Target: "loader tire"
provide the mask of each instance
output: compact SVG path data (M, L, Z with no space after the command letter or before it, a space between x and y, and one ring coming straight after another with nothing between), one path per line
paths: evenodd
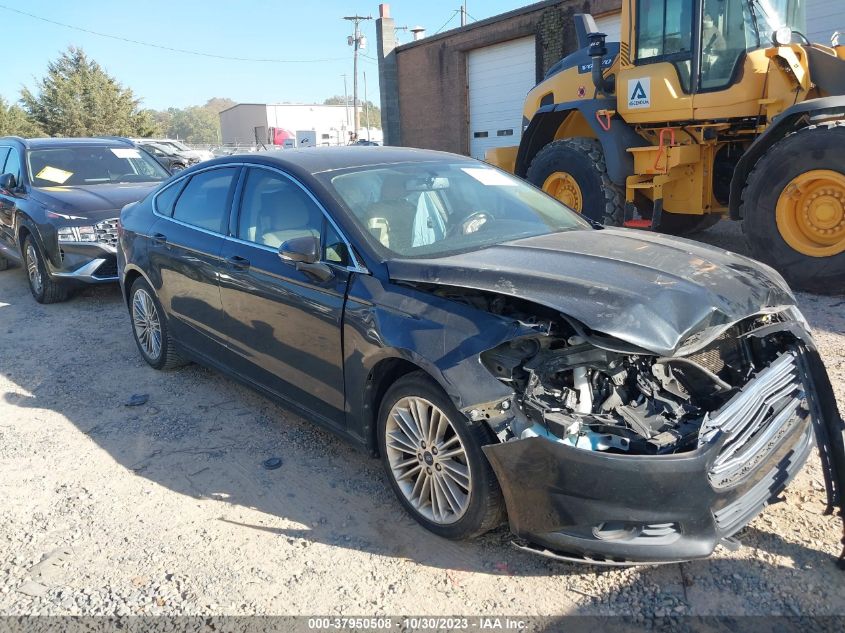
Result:
M742 197L741 216L743 220L743 231L752 256L776 268L794 289L823 294L845 294L845 151L845 122L839 121L799 129L773 145L757 162L749 176Z
M603 150L598 140L589 138L570 138L554 141L547 145L535 155L526 174L527 180L576 211L596 222L609 226L622 226L624 219L625 194L623 189L612 183L608 176Z

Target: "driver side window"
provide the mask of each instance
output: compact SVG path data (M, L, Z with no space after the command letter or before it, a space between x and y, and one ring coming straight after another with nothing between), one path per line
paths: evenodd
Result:
M3 170L3 174L10 173L14 175L17 185L20 186L22 181L21 176L21 162L19 154L15 148L12 148L6 160L5 166Z
M320 237L323 224L323 215L321 210L302 188L292 180L278 173L259 168L252 168L247 175L242 198L238 226L238 238L244 240L276 249L283 243L294 238L309 236Z

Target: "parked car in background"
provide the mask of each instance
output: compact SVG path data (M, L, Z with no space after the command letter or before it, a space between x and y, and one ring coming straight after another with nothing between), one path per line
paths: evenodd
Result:
M197 162L208 160L214 157L213 153L209 150L195 149L191 148L183 142L175 139L157 138L135 138L131 139L134 143L153 143L179 153L184 156L192 158Z
M750 521L785 488L812 452L815 426L839 435L839 444L824 441L825 453L844 465L839 415L830 383L790 288L772 268L726 251L651 233L596 227L532 185L478 161L444 153L399 148L339 147L223 157L188 169L143 200L122 209L118 261L133 334L142 357L155 369L173 368L189 359L217 368L290 405L347 438L379 454L398 500L421 525L446 538L473 537L497 526L507 513L512 531L546 554L611 564L704 558Z
M89 138L24 139L16 137L0 137L0 270L8 268L10 262L21 262L25 268L33 297L40 303L51 303L65 300L75 285L83 283L117 282L116 256L118 215L122 207L143 197L171 175L155 159L126 140Z
M201 161L194 156L165 145L153 142L138 142L134 144L149 153L164 167L172 173L182 170Z
M210 150L196 149L191 148L181 141L173 139L161 139L156 141L161 145L170 146L179 151L196 158L198 162L212 159L214 156Z

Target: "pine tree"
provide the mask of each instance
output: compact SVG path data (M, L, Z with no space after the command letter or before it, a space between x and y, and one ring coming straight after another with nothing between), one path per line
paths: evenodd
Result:
M21 98L24 108L34 122L50 136L66 136L70 137L111 135L126 136L145 136L155 132L155 124L149 111L139 109L139 101L130 89L125 88L112 77L95 61L89 58L81 48L69 47L58 59L49 63L47 75L38 83L35 93L26 88L22 89Z
M35 137L43 135L43 131L38 126L27 114L21 107L15 104L9 104L0 96L0 137L11 135L25 137Z

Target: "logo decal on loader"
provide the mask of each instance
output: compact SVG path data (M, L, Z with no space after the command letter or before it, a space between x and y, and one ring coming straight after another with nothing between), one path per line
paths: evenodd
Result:
M650 107L650 78L642 78L640 79L632 79L628 81L628 92L629 96L628 109L645 108Z

